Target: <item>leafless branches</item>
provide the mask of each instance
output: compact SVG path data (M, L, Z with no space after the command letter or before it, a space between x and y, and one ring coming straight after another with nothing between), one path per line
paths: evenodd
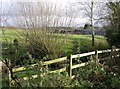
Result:
M67 35L60 34L56 34L54 33L57 27L68 27L72 25L70 24L73 24L75 16L74 18L72 15L72 13L69 7L67 6L66 5L67 9L63 8L61 8L61 5L57 5L53 3L44 2L34 2L36 3L30 2L22 2L20 3L16 3L16 4L15 8L13 12L16 17L15 21L14 19L16 25L20 27L25 28L24 31L23 31L26 38L26 42L28 42L24 44L30 45L29 46L29 50L33 53L35 53L37 49L39 52L39 54L44 55L43 57L48 55L52 55L53 57L54 58L58 58L56 57L62 56L64 47L66 43L66 39ZM15 12L16 11L18 12Z

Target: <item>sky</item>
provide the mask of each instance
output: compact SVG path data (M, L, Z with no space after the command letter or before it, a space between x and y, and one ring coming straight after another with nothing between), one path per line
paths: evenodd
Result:
M10 13L11 15L10 10L12 6L12 4L15 4L13 3L17 1L18 2L28 2L35 1L36 2L41 0L36 0L37 1L33 0L0 0L1 1L2 1L3 14L5 14L1 17L2 23L1 25L9 25L14 26L15 25L12 19L12 18L14 18L9 15ZM40 1L42 2L46 2L55 4L60 5L60 9L65 8L66 5L71 5L71 6L75 4L77 2L75 1L80 2L84 2L84 0L42 0ZM86 15L85 17L83 13L77 13L79 12L76 13L75 11L76 17L75 15L74 24L73 22L72 26L77 26L78 27L82 26L83 28L84 24L85 24L89 22L88 18ZM94 1L98 2L102 2L105 0L92 0ZM87 2L92 1L90 0L85 1ZM64 16L64 14L62 18L66 18Z

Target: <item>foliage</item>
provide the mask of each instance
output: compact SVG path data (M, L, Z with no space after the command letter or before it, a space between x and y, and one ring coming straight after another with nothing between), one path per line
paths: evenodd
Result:
M120 75L118 73L110 72L107 71L105 66L100 64L97 64L93 62L89 62L89 64L85 66L80 68L78 72L76 72L80 75L76 76L76 77L73 83L73 86L78 87L82 87L84 89L90 89L88 88L93 89L102 89L100 88L105 89L110 89L108 88L114 89L118 89L116 88L120 87Z
M84 27L84 29L90 29L90 24L85 24Z
M88 62L88 64L87 65L80 68L75 72L76 75L74 79L71 80L69 77L67 72L59 73L50 73L49 75L49 70L44 65L43 67L42 62L36 62L39 64L36 66L32 67L28 65L27 67L26 65L26 70L17 74L18 73L16 73L19 80L23 88L24 87L28 87L32 89L32 88L47 87L73 87L77 88L78 87L84 89L102 89L100 88L107 89L118 89L120 86L120 75L116 72L108 71L108 67L104 65L100 64L98 64L92 61L93 62ZM26 76L29 79L27 80L23 80L22 78ZM17 86L13 81L12 85L13 87L17 87ZM37 78L33 78L32 75L35 75L33 74L37 75Z
M44 76L43 82L43 86L46 87L69 87L71 81L68 75L66 74L62 75L64 74L54 73L56 74L51 74L46 76L45 78Z
M2 60L7 59L11 61L11 63L15 66L19 66L17 65L21 66L25 64L31 63L33 61L31 55L29 53L22 44L21 45L17 39L14 39L12 43L10 43L2 42Z
M27 68L25 72L24 72L26 75L28 79L29 80L24 80L22 79L20 80L22 85L22 87L30 87L32 89L32 88L41 87L69 87L71 81L67 73L68 72L62 73L52 73L48 74L49 71L46 67L42 66L42 62L39 62L38 66L32 68L29 66L25 67ZM33 73L29 70L35 70L36 71L36 75L38 75L38 77L36 78L32 78ZM16 86L16 84L13 84L13 86ZM19 75L18 77L20 77Z
M45 59L45 56L47 60L53 59L61 57L61 55L62 55L64 51L63 52L65 44L65 39L66 41L65 35L57 34L52 34L54 33L47 31L49 30L44 29L44 31L40 29L36 29L38 30L29 31L27 35L28 35L27 39L28 43L28 47L27 47L30 52L34 55L34 58L37 58L42 59L44 57Z
M107 3L109 14L109 15L106 20L110 22L109 26L108 24L109 27L107 27L107 33L106 38L107 36L107 41L112 45L119 46L120 42L120 2L109 2Z

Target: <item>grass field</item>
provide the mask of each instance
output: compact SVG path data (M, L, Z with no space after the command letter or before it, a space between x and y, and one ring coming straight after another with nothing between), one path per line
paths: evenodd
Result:
M106 38L102 36L95 35L95 45L96 46L92 47L91 42L91 35L86 35L74 34L70 34L66 37L68 37L68 39L67 43L65 47L65 50L63 50L67 53L69 53L74 54L79 52L77 51L82 52L86 52L98 49L108 49L109 47L108 43L106 42ZM20 39L21 34L20 36L21 31L18 32L18 30L14 30L10 29L11 30L5 29L3 30L5 31L0 31L0 34L2 34L2 38L0 38L1 43L2 42L6 42L6 40L9 42L13 42L13 41L16 37L19 41L19 43L20 43L24 42ZM78 50L79 48L80 50L80 51Z

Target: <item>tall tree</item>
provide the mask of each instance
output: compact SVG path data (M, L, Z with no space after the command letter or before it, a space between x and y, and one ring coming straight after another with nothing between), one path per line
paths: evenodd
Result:
M94 38L95 34L94 33L94 28L92 28L96 25L99 25L97 26L102 25L100 23L103 18L103 17L105 14L105 10L103 9L104 5L105 4L100 2L96 2L92 0L89 2L83 2L77 1L77 4L75 4L76 10L77 8L77 14L79 11L81 15L83 15L83 17L88 19L89 21L90 27L92 34L92 46L96 45L95 44L95 43L94 40L95 42ZM103 13L101 13L102 10ZM81 14L82 12L83 14Z
M90 19L91 26L92 36L92 46L94 46L94 37L93 24L93 4L94 6L93 2L91 2L90 11L91 12L90 16L91 14Z
M81 5L83 5L79 7L81 8L78 10L82 13L84 13L85 16L88 17L88 18L90 22L90 28L92 32L92 46L94 46L94 35L93 24L93 20L94 10L93 12L94 6L94 2L93 1L89 2L78 2L80 1L76 2ZM77 8L79 8L78 5ZM82 10L83 12L81 12Z
M107 27L107 36L106 34L107 38L107 41L112 45L119 46L120 48L120 1L118 2L111 2L107 3L108 10L108 14L109 14L106 18L106 19L109 23Z

